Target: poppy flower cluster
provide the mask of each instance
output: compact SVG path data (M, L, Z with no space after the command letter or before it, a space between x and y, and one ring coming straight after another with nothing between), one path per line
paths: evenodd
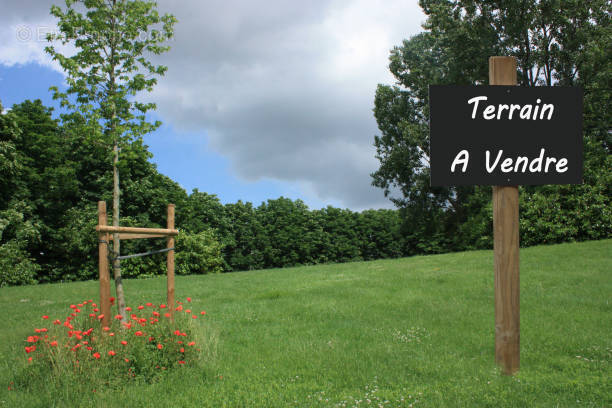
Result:
M126 316L116 313L109 326L101 326L103 317L97 304L93 300L89 299L82 302L70 305L67 315L64 319L54 319L46 314L41 317L43 327L36 327L33 333L26 338L24 348L28 364L45 365L51 369L60 371L64 369L76 371L96 369L96 365L103 365L113 371L125 374L129 378L151 374L153 367L160 367L157 371L188 365L199 358L196 336L200 328L194 320L205 315L205 311L200 312L199 316L190 309L185 309L179 300L173 310L170 305L147 302L134 308L126 307ZM191 298L187 298L187 302L191 302Z

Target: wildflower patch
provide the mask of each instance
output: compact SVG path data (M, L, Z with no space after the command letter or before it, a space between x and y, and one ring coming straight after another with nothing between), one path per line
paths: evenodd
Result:
M26 367L23 378L34 387L37 377L42 381L49 376L56 378L79 378L79 382L89 382L97 387L122 383L133 380L151 381L166 371L196 364L200 358L201 346L198 334L204 329L199 321L207 318L206 312L185 308L182 302L178 302L173 317L167 305L149 302L127 310L131 313L126 320L120 315L115 315L108 326L101 325L104 315L99 313L99 306L90 299L69 306L66 316L59 318L45 314L29 336L25 338L23 348ZM191 303L191 298L187 298L187 303Z

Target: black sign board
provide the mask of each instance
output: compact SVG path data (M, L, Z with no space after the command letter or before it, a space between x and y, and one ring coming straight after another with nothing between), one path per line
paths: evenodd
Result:
M473 185L530 185L553 184L582 184L583 149L582 144L582 89L571 87L464 86L430 86L430 150L431 182L432 186Z

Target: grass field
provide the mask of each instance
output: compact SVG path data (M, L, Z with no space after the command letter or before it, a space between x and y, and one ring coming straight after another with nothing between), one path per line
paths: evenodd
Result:
M186 368L172 372L154 384L129 384L125 388L75 394L68 388L57 389L52 380L34 393L7 387L25 363L24 340L43 314L63 315L68 304L88 298L97 299L97 281L0 289L1 322L0 341L1 381L0 406L29 407L41 406L126 407L326 407L363 406L408 407L612 407L612 305L612 240L521 249L521 370L514 378L500 375L494 363L493 251L481 251L368 262L176 278L177 298L191 297L208 312L206 328L212 345L204 368ZM128 304L134 305L143 300L165 301L165 278L125 281Z

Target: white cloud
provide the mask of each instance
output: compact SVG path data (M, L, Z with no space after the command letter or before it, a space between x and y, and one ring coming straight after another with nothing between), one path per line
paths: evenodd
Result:
M317 200L327 200L357 209L390 205L380 189L372 188L369 174L377 169L378 163L374 157L373 136L378 133L372 110L376 84L393 82L387 68L389 50L404 39L418 32L424 18L415 1L395 0L321 0L309 2L270 0L264 4L238 0L180 1L159 1L160 12L170 12L179 19L170 52L155 59L169 68L150 98L158 103L158 112L163 120L182 130L196 131L207 134L212 148L229 159L234 173L246 180L274 179L293 183ZM0 46L0 63L7 65L30 62L57 68L44 53L45 42L20 41L16 34L20 24L49 24L51 17L42 15L19 21L19 6L14 5L9 27L0 30L1 38L12 38Z

